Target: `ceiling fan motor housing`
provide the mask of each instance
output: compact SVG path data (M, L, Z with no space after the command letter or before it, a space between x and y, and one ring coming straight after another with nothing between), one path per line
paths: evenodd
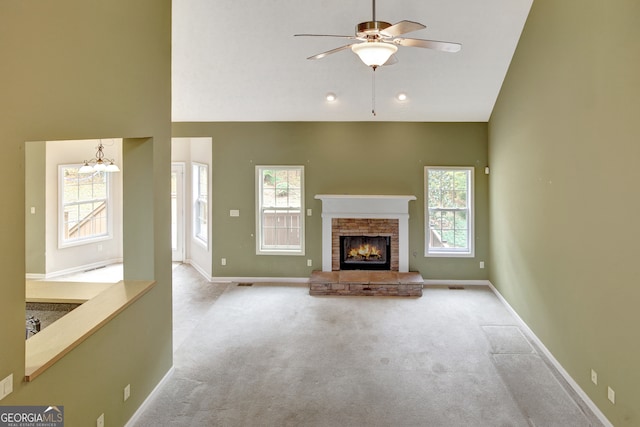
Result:
M356 36L364 38L379 38L381 32L393 24L383 21L368 21L360 23L356 26Z

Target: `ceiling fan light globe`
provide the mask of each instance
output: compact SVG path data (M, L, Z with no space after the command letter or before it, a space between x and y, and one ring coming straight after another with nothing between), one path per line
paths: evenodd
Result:
M385 64L393 54L397 52L398 48L396 45L382 42L367 42L363 43L355 44L351 46L352 51L359 56L360 59L368 66L376 67Z

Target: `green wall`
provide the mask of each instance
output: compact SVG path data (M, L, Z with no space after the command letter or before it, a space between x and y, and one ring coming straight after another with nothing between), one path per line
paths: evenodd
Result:
M3 273L0 291L0 378L14 374L14 392L0 402L4 405L64 405L67 424L71 426L94 426L99 414L104 413L107 426L123 425L172 365L170 229L170 202L169 197L171 112L171 2L167 0L109 0L58 0L51 2L22 0L0 2L0 131L3 165L0 169L3 199L0 209L0 226L3 243L0 247L0 269ZM31 383L24 383L25 267L25 181L33 176L25 170L26 141L65 140L123 137L124 217L125 278L156 279L157 286ZM121 399L125 384L131 384L132 396L125 404Z
M640 111L640 3L632 0L605 2L598 0L535 0L489 125L491 265L489 278L581 387L616 426L640 426L640 336L637 331L640 322L638 274L638 240L640 236L638 185L640 181L638 130ZM616 391L615 406L607 400L607 385ZM589 371L593 368L599 373L599 385L591 384Z
M28 141L25 145L25 246L25 261L26 273L45 275L46 271L45 255L46 251L46 223L45 219L46 207L45 197L46 189L46 141ZM35 207L36 213L31 215L31 207Z
M213 137L212 159L213 275L219 277L308 277L313 269L321 269L321 201L313 198L317 194L384 194L415 195L418 200L410 202L410 270L419 272L427 279L471 280L488 278L487 269L479 269L479 262L488 260L488 180L484 172L487 161L487 123L365 123L285 122L279 123L173 123L173 137ZM426 165L474 166L476 186L476 258L424 258L424 169ZM255 165L305 165L305 207L313 210L313 215L306 218L306 256L255 255ZM229 217L229 209L240 209L240 217ZM313 267L307 267L306 259L312 259ZM227 266L221 266L221 258L226 258Z

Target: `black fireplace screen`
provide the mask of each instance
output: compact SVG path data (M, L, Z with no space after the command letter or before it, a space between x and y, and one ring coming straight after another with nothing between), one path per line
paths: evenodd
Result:
M340 270L390 270L390 236L340 236Z

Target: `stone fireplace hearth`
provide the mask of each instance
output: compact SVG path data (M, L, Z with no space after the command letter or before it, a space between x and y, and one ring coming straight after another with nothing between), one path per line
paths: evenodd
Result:
M421 296L423 281L419 273L408 271L409 257L409 201L416 200L416 196L406 195L315 195L316 199L322 200L322 271L313 272L310 282L310 295L354 295ZM355 251L353 259L372 258L356 266L345 266L343 242L345 237L355 237L361 246L370 245L369 239L388 242L383 250L378 247L372 252L370 248L358 249L349 249ZM386 258L384 266L377 262L383 251Z
M384 296L407 297L421 297L424 283L422 276L416 272L399 273L394 271L349 270L345 271L322 272L318 271L313 272L309 282L309 294L315 296L331 295L336 296Z

